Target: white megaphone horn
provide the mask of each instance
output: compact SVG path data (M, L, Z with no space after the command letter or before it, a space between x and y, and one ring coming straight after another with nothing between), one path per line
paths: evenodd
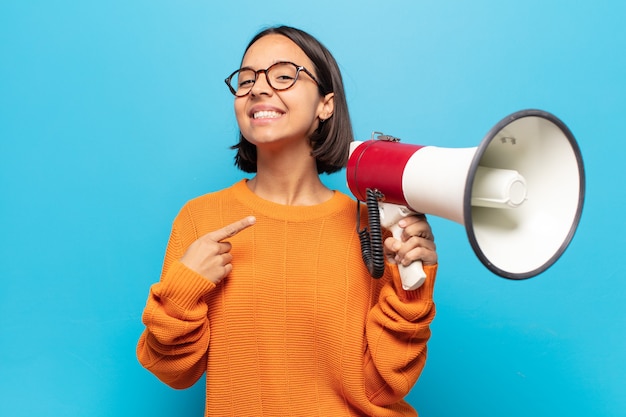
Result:
M482 263L495 274L508 279L526 279L537 275L549 268L563 253L572 239L581 217L585 190L584 168L580 150L573 135L564 123L552 114L539 110L523 110L505 117L489 131L478 147L457 149L405 144L392 137L380 134L377 139L352 143L347 168L347 182L350 190L358 200L365 202L376 196L381 224L399 238L400 230L396 223L402 217L414 213L432 214L464 225L472 248ZM400 267L404 289L416 289L425 278L420 262L414 262L408 269ZM377 227L372 222L373 210L369 207L371 233Z

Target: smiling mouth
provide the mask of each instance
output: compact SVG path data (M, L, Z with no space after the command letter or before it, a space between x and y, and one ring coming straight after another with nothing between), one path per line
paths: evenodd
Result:
M252 116L253 119L272 119L279 118L282 114L278 112L274 111L257 111L259 112L255 112Z

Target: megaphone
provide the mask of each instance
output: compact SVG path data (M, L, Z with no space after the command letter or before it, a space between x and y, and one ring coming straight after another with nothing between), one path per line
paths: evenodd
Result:
M375 132L371 140L352 143L346 172L348 188L360 202L368 202L368 193L376 196L381 224L391 229L397 239L400 232L396 224L400 217L415 213L432 214L464 225L469 242L479 260L491 271L501 277L517 280L533 277L546 270L560 258L572 239L581 217L585 190L584 168L581 153L575 138L565 124L555 116L545 111L532 109L516 112L504 118L491 129L476 148L447 148L401 143L398 139ZM418 262L413 272L400 268L404 289L416 289L425 277ZM375 229L370 206L370 229Z

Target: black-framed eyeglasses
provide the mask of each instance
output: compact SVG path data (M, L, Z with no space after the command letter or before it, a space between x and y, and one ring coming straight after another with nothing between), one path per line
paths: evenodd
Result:
M300 72L305 72L319 87L319 83L312 73L302 66L289 62L278 62L265 69L256 70L246 67L237 70L224 80L232 93L238 97L246 96L250 92L256 81L260 73L264 73L267 81L271 88L277 91L285 90L290 88L295 84L298 79Z

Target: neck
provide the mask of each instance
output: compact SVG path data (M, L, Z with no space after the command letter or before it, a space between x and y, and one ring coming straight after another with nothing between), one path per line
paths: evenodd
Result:
M282 205L307 206L320 204L332 198L333 191L327 188L321 181L317 172L314 158L309 156L306 161L299 161L288 158L278 159L274 155L271 164L264 163L260 157L257 164L257 173L255 177L248 181L248 186L257 196Z

